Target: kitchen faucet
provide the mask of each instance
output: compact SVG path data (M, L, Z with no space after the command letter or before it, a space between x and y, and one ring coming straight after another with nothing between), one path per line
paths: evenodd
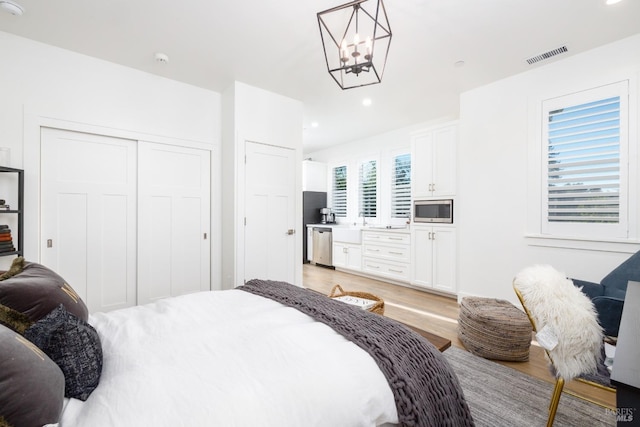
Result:
M366 218L365 213L364 211L359 213L359 216L362 216L363 220L362 225L363 227L366 226Z

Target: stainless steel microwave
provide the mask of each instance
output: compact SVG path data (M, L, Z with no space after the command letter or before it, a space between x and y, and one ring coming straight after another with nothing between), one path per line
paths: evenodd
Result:
M443 200L415 200L413 206L413 217L415 223L453 223L453 199L445 199Z

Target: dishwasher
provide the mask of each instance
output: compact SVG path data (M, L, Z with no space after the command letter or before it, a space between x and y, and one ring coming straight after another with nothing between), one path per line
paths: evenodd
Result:
M331 267L332 265L332 229L329 227L313 227L313 263Z

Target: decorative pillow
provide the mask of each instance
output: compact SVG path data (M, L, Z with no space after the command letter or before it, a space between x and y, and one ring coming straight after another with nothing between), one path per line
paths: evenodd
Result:
M25 263L24 257L17 257L12 261L12 265L8 271L3 271L0 275L0 281L5 280L21 272L24 267Z
M96 330L85 321L68 312L61 303L57 308L25 331L24 336L36 345L50 357L61 369L65 378L65 396L86 400L94 389L98 386L102 369L102 352L101 343Z
M36 322L56 308L59 304L63 304L69 312L84 320L88 320L88 311L86 305L78 295L65 281L62 277L46 267L37 263L25 262L21 271L10 277L0 282L0 304L27 315L31 321Z
M21 334L29 327L34 323L24 314L5 306L0 303L0 325L3 325Z
M58 366L38 348L22 336L0 324L0 420L4 420L6 425L15 426L40 426L58 422L62 411L64 398L64 377Z

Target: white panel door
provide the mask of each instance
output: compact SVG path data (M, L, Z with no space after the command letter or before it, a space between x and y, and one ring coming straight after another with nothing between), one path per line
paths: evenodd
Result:
M61 275L83 299L91 312L104 311L135 305L136 259L136 141L62 130L41 128L41 262Z
M245 195L245 235L244 277L245 281L256 278L285 281L293 284L295 273L295 178L295 161L294 150L246 141Z
M210 231L210 151L140 141L138 147L139 210L138 220L138 302L142 304L165 297L174 296L210 289L211 242Z

